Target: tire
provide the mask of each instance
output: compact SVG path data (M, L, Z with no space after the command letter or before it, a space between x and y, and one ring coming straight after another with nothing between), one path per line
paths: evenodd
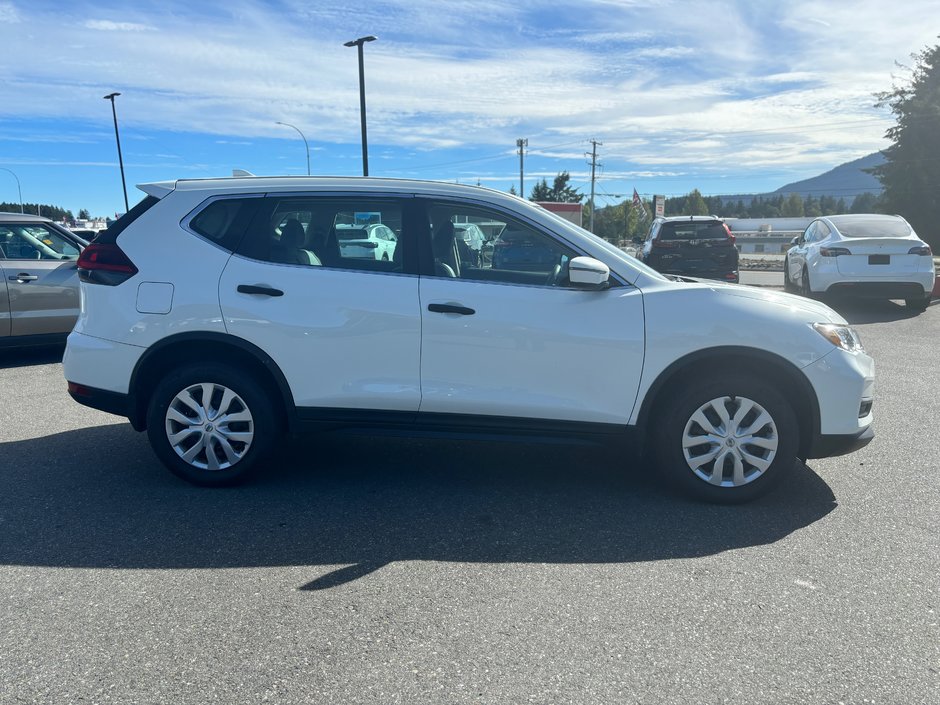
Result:
M172 473L193 484L204 486L223 486L235 484L245 479L273 447L278 431L275 410L266 391L250 376L229 366L203 363L183 366L160 381L150 399L147 417L148 436L155 454ZM224 428L217 423L223 420Z
M799 294L807 298L814 298L814 294L812 290L808 270L804 267L801 272L801 277L799 287Z
M791 281L789 277L789 267L788 260L789 259L785 258L783 275L784 273L784 282L783 286L785 292L792 293L796 292L796 287Z
M926 311L931 301L931 295L929 294L923 298L911 299L905 299L905 304L908 309L919 312Z
M753 376L729 374L716 379L697 381L679 389L655 419L654 446L661 476L686 495L709 502L731 504L749 501L767 492L794 467L800 445L799 430L795 413L788 401L771 385Z

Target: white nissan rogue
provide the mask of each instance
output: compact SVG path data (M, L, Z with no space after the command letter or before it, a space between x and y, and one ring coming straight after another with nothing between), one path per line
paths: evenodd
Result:
M544 438L561 434L630 439L650 451L662 475L686 492L710 501L735 502L751 499L787 477L796 460L848 453L872 440L873 363L844 319L825 305L789 294L661 275L606 242L529 202L489 189L451 184L371 178L258 177L165 182L142 185L146 197L84 250L79 261L83 307L63 358L69 393L80 403L127 417L136 430L146 430L154 451L173 473L199 485L228 485L260 467L281 434L344 427L392 429L404 433L500 433ZM494 262L469 250L455 232L463 223L475 223L494 240L509 232L539 256ZM341 246L344 230L382 224L392 233L388 258L362 257Z

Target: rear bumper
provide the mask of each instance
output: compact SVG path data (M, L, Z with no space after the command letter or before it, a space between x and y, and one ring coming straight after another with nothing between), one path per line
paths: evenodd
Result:
M890 282L881 281L877 282L835 282L827 288L826 293L834 295L843 295L862 298L902 299L918 299L925 298L930 292L932 287L926 289L921 283L913 282Z
M854 434L831 434L821 435L817 437L809 450L808 458L821 458L848 454L865 446L874 439L874 428L870 425Z
M120 416L127 417L131 415L132 404L128 395L117 392L95 388L73 382L68 382L68 393L76 402L95 409Z

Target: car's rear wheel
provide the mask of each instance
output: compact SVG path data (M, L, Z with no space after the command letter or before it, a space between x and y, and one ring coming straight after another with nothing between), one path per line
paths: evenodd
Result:
M925 297L913 299L905 299L905 304L907 308L918 312L925 311L931 303L931 294L928 293Z
M171 472L192 483L207 486L231 485L241 480L253 470L272 447L277 431L274 410L266 392L253 378L226 365L199 364L182 367L164 378L153 391L148 410L148 436L155 453Z
M657 459L664 477L681 490L699 499L722 503L737 503L753 499L770 489L794 466L799 448L799 429L794 411L784 396L772 386L750 375L727 375L706 381L694 382L681 388L657 417L656 436Z

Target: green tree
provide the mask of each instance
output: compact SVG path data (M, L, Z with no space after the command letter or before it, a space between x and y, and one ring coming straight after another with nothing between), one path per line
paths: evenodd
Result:
M866 192L855 197L849 210L850 213L867 213L878 212L879 199L874 193Z
M78 219L85 220L89 220L90 218L90 214L88 210L83 208L79 210Z
M541 182L537 182L530 194L530 200L540 202L550 201L551 190L547 183L546 179L542 178Z
M518 195L517 191L515 190L514 185L510 185L508 192L509 193L513 195Z
M535 201L551 202L580 203L584 197L577 189L573 188L569 185L570 175L568 171L562 171L554 179L553 184L550 188L545 179L535 185L531 193L530 200Z
M897 124L887 130L886 136L892 144L882 152L887 161L872 170L884 187L883 210L904 216L918 233L936 249L940 249L940 230L935 226L940 220L940 126L940 44L912 56L916 63L909 83L895 87L892 91L879 94L877 106L882 107L888 106L896 118ZM859 199L852 206L853 213Z
M780 208L780 212L783 217L800 217L804 216L804 206L803 201L798 194L792 193L787 198Z

